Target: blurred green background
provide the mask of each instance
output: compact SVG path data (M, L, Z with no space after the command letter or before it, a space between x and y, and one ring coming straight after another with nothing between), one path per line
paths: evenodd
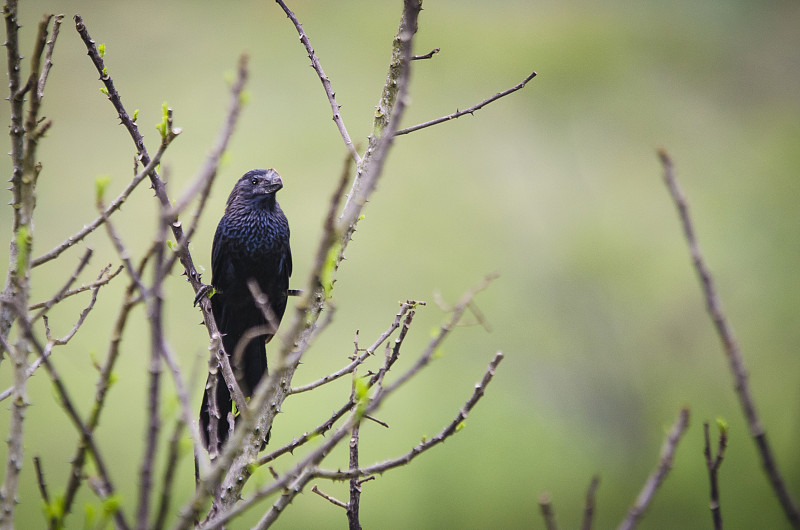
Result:
M442 48L433 60L415 62L405 126L447 114L515 84L534 69L540 74L527 88L468 117L399 138L337 279L335 319L296 375L296 384L313 380L345 364L356 329L366 345L389 325L401 299L427 300L404 347L405 363L410 363L446 315L434 302L435 292L451 303L490 271L501 275L476 301L492 328L460 327L444 345L442 357L392 399L379 415L392 429L367 424L361 433L363 463L401 454L452 420L497 349L506 354L493 383L458 435L407 466L363 485L362 520L366 528L542 528L536 498L549 491L561 526L578 527L590 477L599 473L597 528L608 528L620 521L655 464L664 434L684 405L692 408L691 426L677 452L674 469L647 513L641 528L704 528L710 526L701 423L723 417L730 425L730 445L721 472L722 511L728 528L787 527L740 414L729 370L708 318L654 150L669 149L690 202L700 241L743 349L755 398L789 488L800 498L800 326L798 322L800 247L800 7L796 2L466 1L427 1L421 15L415 53ZM66 13L42 112L55 123L38 150L44 167L39 183L34 256L41 254L94 218L94 178L110 174L114 196L131 178L134 146L104 96L70 16L81 13L95 41L107 44L106 63L129 111L140 108L139 124L154 153L162 103L168 102L182 131L163 161L174 197L192 180L216 135L227 105L227 83L241 51L251 54L250 97L191 251L197 263L208 268L212 234L233 181L252 167L275 167L285 180L279 199L291 222L295 288L304 286L324 211L346 155L324 94L291 24L274 2L62 2L40 0L21 3L23 54L27 56L42 12ZM353 140L365 146L402 2L356 0L343 2L291 1L329 75ZM143 448L149 343L144 313L139 307L127 331L118 375L98 435L129 515L134 512L139 461ZM41 371L31 380L18 528L43 527L31 458L40 454L52 494L63 489L77 434L54 401L48 378ZM91 359L102 356L125 279L105 288L86 328L54 359L84 415L89 411L97 375ZM169 342L187 371L205 364L207 337L187 284L176 274L166 287ZM287 400L271 437L275 446L321 423L349 394L348 380ZM133 252L142 252L154 234L155 200L143 185L126 204L115 223ZM340 528L346 525L344 512L307 491L280 519L280 528ZM46 299L69 276L82 250L75 249L34 272L34 300ZM85 242L97 252L83 282L108 262L119 263L102 231ZM73 299L51 315L54 334L66 334L87 299ZM181 462L179 504L193 487L191 457ZM96 503L85 487L70 523L82 527L84 504ZM248 528L269 505L264 503L230 528ZM320 483L322 490L346 499L345 485ZM336 451L327 466L347 467L346 453ZM7 432L9 404L0 406L0 431ZM165 397L163 415L174 416L175 400ZM0 366L0 383L8 387L10 364ZM192 378L198 406L204 375ZM5 209L0 222L8 235L11 211ZM0 121L8 123L8 106L3 104Z

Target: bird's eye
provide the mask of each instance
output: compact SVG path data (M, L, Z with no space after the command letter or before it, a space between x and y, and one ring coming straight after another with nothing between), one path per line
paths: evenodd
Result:
M258 184L258 179L254 177L254 178L251 179L251 184L254 186Z

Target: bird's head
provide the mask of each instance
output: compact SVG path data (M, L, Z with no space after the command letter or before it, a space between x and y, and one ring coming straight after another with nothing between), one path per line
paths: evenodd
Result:
M239 201L247 203L267 201L269 202L274 201L275 193L283 187L283 183L279 174L273 169L253 169L244 174L236 184L228 200L228 204Z

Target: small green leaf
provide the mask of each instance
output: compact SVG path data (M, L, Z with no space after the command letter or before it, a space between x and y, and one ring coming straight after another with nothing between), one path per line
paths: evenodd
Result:
M109 95L108 89L104 87L100 87L100 92L107 96Z
M455 428L455 431L456 433L461 431L465 426L465 422L461 421L463 422L459 422Z
M242 90L239 97L239 102L242 106L246 105L250 102L251 98L251 92L247 90Z
M137 120L138 119L139 109L135 109L133 114L132 121L135 123Z
M107 69L105 66L102 71L102 76L106 77L108 75L107 73Z
M107 188L111 181L111 176L106 175L96 177L95 187L96 195L96 202L102 202L105 192Z
M360 214L357 220L360 221L366 218L365 214L361 214L361 216Z
M102 507L104 514L108 515L112 515L117 512L121 504L121 500L120 496L115 494L105 498L102 502Z
M162 138L162 139L166 139L168 134L168 122L169 110L168 106L165 101L162 105L162 121L156 125L156 128L159 132Z
M84 528L93 528L97 525L95 523L96 517L96 510L94 506L88 503L84 504Z
M176 242L172 240L167 240L166 243L169 249L173 251L175 251L176 250L178 246Z
M357 377L354 382L354 387L356 400L361 401L365 398L369 389L367 378L363 377Z
M53 518L55 519L59 519L63 518L64 514L64 496L58 496L49 503L43 503L43 509L45 516L49 519Z
M98 45L98 51L101 58L104 57L106 49L106 47L105 43L102 43Z
M716 420L718 428L721 434L726 435L727 435L729 429L729 425L723 418L719 417Z
M112 371L109 375L108 382L108 388L110 388L119 380L119 376L117 372Z

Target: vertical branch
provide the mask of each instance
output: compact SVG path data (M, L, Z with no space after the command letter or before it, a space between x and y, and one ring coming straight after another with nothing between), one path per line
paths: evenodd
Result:
M724 312L715 286L713 277L704 259L699 247L685 197L677 182L672 161L667 152L660 149L659 155L664 171L664 179L677 210L688 245L693 264L699 279L704 296L707 310L714 324L718 336L723 346L735 383L735 390L750 432L756 444L766 474L790 524L795 528L800 528L800 509L788 490L782 475L778 467L750 390L747 373L742 354L732 328Z
M11 181L13 220L7 279L0 300L0 361L2 361L2 351L7 350L13 362L13 380L12 408L7 441L8 445L5 476L0 492L0 528L12 528L20 475L24 454L23 444L25 413L27 405L28 341L24 333L20 333L15 347L11 348L6 340L13 321L24 314L29 303L30 286L29 281L33 228L32 216L35 205L35 185L39 170L35 162L35 143L25 152L25 128L23 123L24 105L24 95L31 87L27 84L21 87L21 60L18 37L19 26L16 0L8 0L3 9L6 33L7 62L9 83L10 125L12 173ZM39 27L37 46L33 56L31 77L37 77L41 54L46 40L48 16ZM30 116L35 116L36 109L32 104ZM28 139L33 134L29 131Z
M592 479L589 487L587 491L585 504L584 515L582 526L582 530L591 530L593 523L595 508L595 497L596 491L599 485L600 478L597 474Z
M727 446L727 427L720 422L720 432L716 457L712 457L712 453L708 422L704 422L704 451L710 484L710 509L715 530L722 530L723 526L720 504L718 480L718 472L723 460L725 450Z
M165 208L162 212L155 244L155 251L153 273L153 285L147 293L147 309L151 338L151 351L148 371L150 376L148 400L148 421L145 450L140 469L139 496L137 518L137 527L141 530L147 530L150 511L151 494L153 489L152 478L156 449L161 426L159 405L160 401L160 387L161 365L165 348L162 317L163 301L162 287L164 278L165 263L164 250L166 239L168 218L164 214L169 210Z
M349 530L361 530L359 515L360 499L361 490L359 477L355 476L350 479L350 499L347 508L347 513ZM359 437L360 423L357 423L352 427L349 450L350 448L349 465L350 469L359 469Z

